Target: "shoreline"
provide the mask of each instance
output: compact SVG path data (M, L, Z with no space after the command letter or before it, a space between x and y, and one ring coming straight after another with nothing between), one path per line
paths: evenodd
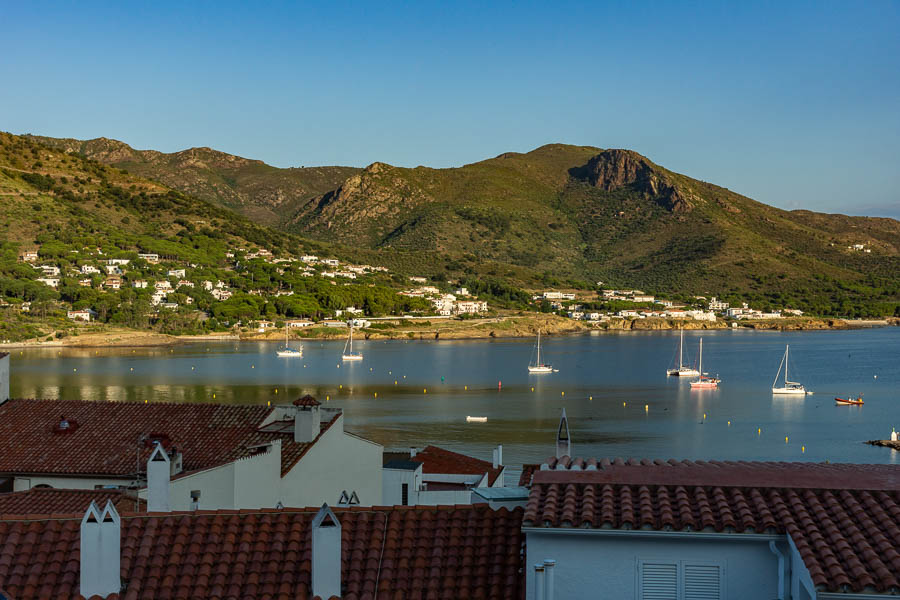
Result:
M545 336L578 335L597 333L647 332L677 330L681 322L662 319L633 319L614 318L606 322L593 324L548 314L520 313L482 319L427 321L397 321L398 326L387 328L365 328L358 333L361 338L369 340L439 340L517 339L533 337L539 328ZM176 336L137 330L116 329L111 331L96 331L49 341L30 340L0 344L0 350L34 348L84 348L111 347L122 348L163 347L202 342L241 342L280 341L283 337L281 329L265 333L250 332ZM732 328L732 322L684 321L684 330L820 331L825 330L848 330L900 326L900 318L889 317L881 320L853 320L822 318L802 318L773 321L744 321ZM291 340L328 340L343 339L346 335L345 330L335 328L313 327L298 332Z

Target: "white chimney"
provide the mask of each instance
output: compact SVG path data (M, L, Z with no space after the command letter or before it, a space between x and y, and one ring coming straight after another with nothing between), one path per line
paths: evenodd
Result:
M6 354L0 353L0 404L1 404L8 400L10 395L10 357L8 353Z
M545 583L544 580L544 568L543 564L538 564L534 566L534 600L545 600L543 595Z
M298 406L295 416L295 420L294 441L300 443L307 443L311 442L318 436L321 426L321 419L319 407L310 405L311 406Z
M414 447L410 447L410 458L414 458L415 457L417 453L417 449Z
M561 458L564 456L572 457L572 451L570 435L568 423L565 408L563 408L557 435L556 448L556 457Z
M492 454L492 468L496 469L498 466L498 452L497 448L494 448Z
M342 595L341 584L341 525L334 513L325 502L311 523L312 548L311 557L311 571L312 595L327 598Z
M544 591L544 600L554 600L554 575L556 560L546 559L544 561L544 578L545 582Z
M105 598L111 594L118 594L121 589L120 558L121 519L109 499L102 512L93 500L81 522L80 541L80 593L85 599L97 595Z
M161 444L156 444L147 462L147 508L148 512L171 512L170 493L170 484L171 464L167 453Z

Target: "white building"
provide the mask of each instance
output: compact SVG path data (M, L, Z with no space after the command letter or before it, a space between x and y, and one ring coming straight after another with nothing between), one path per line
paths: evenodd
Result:
M454 306L453 311L456 314L476 314L482 312L486 312L488 309L488 305L486 301L457 301Z
M318 257L314 255L305 255L300 257L300 260L305 263L310 264L314 264L318 262Z
M427 282L427 278L418 276L410 276L409 279L411 282L423 284Z
M124 266L128 265L130 263L130 259L114 258L106 260L107 265Z
M10 358L9 353L0 352L0 405L8 399L10 394Z
M39 259L37 251L25 251L22 256L22 260L25 262L35 262Z
M325 502L338 504L344 495L366 505L382 505L382 446L343 431L343 413L338 409L324 409L309 395L290 404L271 407L197 404L94 402L14 399L0 404L0 434L9 444L0 455L0 479L10 478L14 492L42 485L57 488L93 489L99 486L138 487L141 498L148 498L148 479L155 471L144 468L157 446L163 448L168 465L164 471L169 510L260 508L317 506ZM141 471L135 475L136 452L140 457Z
M59 278L51 277L42 277L35 280L46 285L53 288L57 288L59 284Z
M43 275L49 276L58 277L61 272L59 267L55 265L42 265L38 268L45 274Z
M493 461L486 461L432 446L428 446L422 450L411 448L409 452L389 452L384 454L383 501L389 505L414 505L469 504L472 500L472 490L482 488L503 488L505 468L502 457L502 445L493 450Z
M186 269L171 269L167 271L167 277L185 278L186 274Z
M152 264L157 264L159 261L159 255L155 253L139 253L138 258L142 259Z
M148 284L147 280L139 279L138 280L134 280L132 283L132 287L135 288L139 289L143 289L147 288Z
M76 321L90 322L97 317L97 313L90 309L82 309L78 310L71 310L67 311L67 318L71 320Z
M710 300L708 306L708 310L713 311L726 311L729 307L729 303L720 301L714 296Z
M100 270L96 266L92 265L85 264L80 267L80 272L83 274L99 274Z

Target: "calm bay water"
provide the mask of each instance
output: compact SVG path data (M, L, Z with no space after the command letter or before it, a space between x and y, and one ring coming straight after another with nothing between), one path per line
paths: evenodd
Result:
M392 448L434 444L489 459L492 446L503 443L505 463L537 462L553 454L555 434L561 408L567 408L576 456L740 460L797 460L886 463L900 462L899 453L862 444L864 440L889 438L892 425L900 429L900 327L850 331L788 332L704 331L704 370L722 376L720 389L691 391L686 381L664 375L677 348L677 332L609 333L544 339L544 351L559 373L530 376L526 371L534 340L446 341L359 341L365 359L358 363L340 363L343 342L305 342L303 359L276 358L276 343L195 343L172 348L138 349L29 349L12 352L12 396L151 402L281 403L307 392L346 412L346 429ZM798 398L772 396L770 389L786 343L791 345L791 379L802 382L816 394ZM863 393L864 407L835 406L833 398ZM693 360L701 332L685 332L685 345ZM487 423L466 423L466 415L489 417Z

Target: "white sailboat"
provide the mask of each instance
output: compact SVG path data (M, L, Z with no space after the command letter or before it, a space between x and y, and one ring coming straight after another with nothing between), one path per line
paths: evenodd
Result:
M772 393L782 395L806 395L808 393L803 385L797 382L793 382L788 379L788 368L789 346L786 344L786 349L781 363L772 386ZM783 385L779 387L777 383L783 367L784 371L784 376Z
M544 364L541 359L540 334L540 330L538 330L536 346L536 357L535 361L528 365L528 373L550 373L554 371L552 365Z
M353 327L352 320L349 324L349 336L344 348L342 355L342 361L359 361L363 359L363 355L360 353L354 353L353 348Z
M288 326L286 323L285 328L285 345L277 350L276 353L278 357L284 357L297 358L302 357L302 345L299 349L295 349L289 346L288 338Z
M684 365L683 360L683 346L684 340L683 333L684 331L682 322L680 337L679 350L679 362L677 368L669 369L667 371L667 375L671 376L694 377L701 375L699 371L691 367Z
M690 384L691 388L700 389L717 388L718 384L721 380L716 377L711 377L704 374L702 370L702 338L700 338L699 361L699 374L698 379L691 381Z

